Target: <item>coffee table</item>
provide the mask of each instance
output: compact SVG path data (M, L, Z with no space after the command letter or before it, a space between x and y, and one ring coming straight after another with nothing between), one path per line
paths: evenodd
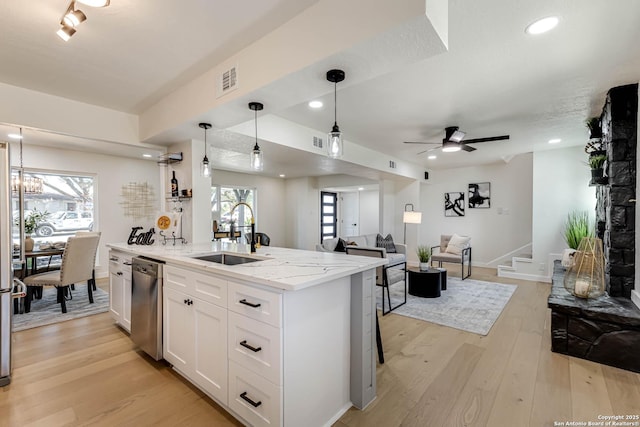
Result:
M443 269L430 268L426 270L408 269L408 293L414 296L426 298L436 298L441 296L441 290L446 289L446 270Z

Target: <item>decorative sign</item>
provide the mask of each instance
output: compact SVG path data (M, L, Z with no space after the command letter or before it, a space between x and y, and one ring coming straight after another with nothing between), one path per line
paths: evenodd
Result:
M160 230L164 230L168 229L171 225L171 220L168 216L164 215L163 215L159 217L157 221L157 225Z
M143 227L132 227L132 230L127 242L130 245L136 244L137 245L151 245L155 242L152 238L155 233L153 226L148 232L138 234L137 235L138 231L143 229Z

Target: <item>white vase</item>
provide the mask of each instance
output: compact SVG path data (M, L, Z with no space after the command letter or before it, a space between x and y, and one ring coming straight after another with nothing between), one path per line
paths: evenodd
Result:
M425 271L429 269L429 263L427 262L421 262L420 261L419 266L420 271Z

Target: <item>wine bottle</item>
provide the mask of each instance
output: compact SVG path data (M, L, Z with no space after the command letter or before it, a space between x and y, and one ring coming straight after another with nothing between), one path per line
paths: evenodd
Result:
M171 181L171 196L174 197L178 197L179 195L178 181L176 178L175 171L173 171L173 175Z

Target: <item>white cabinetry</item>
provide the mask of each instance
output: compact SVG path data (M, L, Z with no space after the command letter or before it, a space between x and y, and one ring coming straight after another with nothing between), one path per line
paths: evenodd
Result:
M283 414L282 400L283 396L282 317L282 295L277 293L229 281L228 286L229 328L228 340L229 358L229 407L255 426L282 426Z
M205 273L167 264L164 270L163 345L164 357L179 372L246 424L254 426L316 426L331 425L354 404L360 389L374 393L365 403L375 398L375 366L373 350L374 304L372 293L375 275L374 268L364 273L333 279L319 285L292 291L273 289L248 281L228 280L213 273ZM362 305L358 310L350 310L354 303Z
M131 328L131 271L132 255L119 251L111 250L109 256L110 308L111 315L115 322L129 332Z
M226 299L219 298L219 290L227 286L222 286L218 278L166 265L165 274L163 305L163 357L177 370L222 404L227 404L227 320Z

